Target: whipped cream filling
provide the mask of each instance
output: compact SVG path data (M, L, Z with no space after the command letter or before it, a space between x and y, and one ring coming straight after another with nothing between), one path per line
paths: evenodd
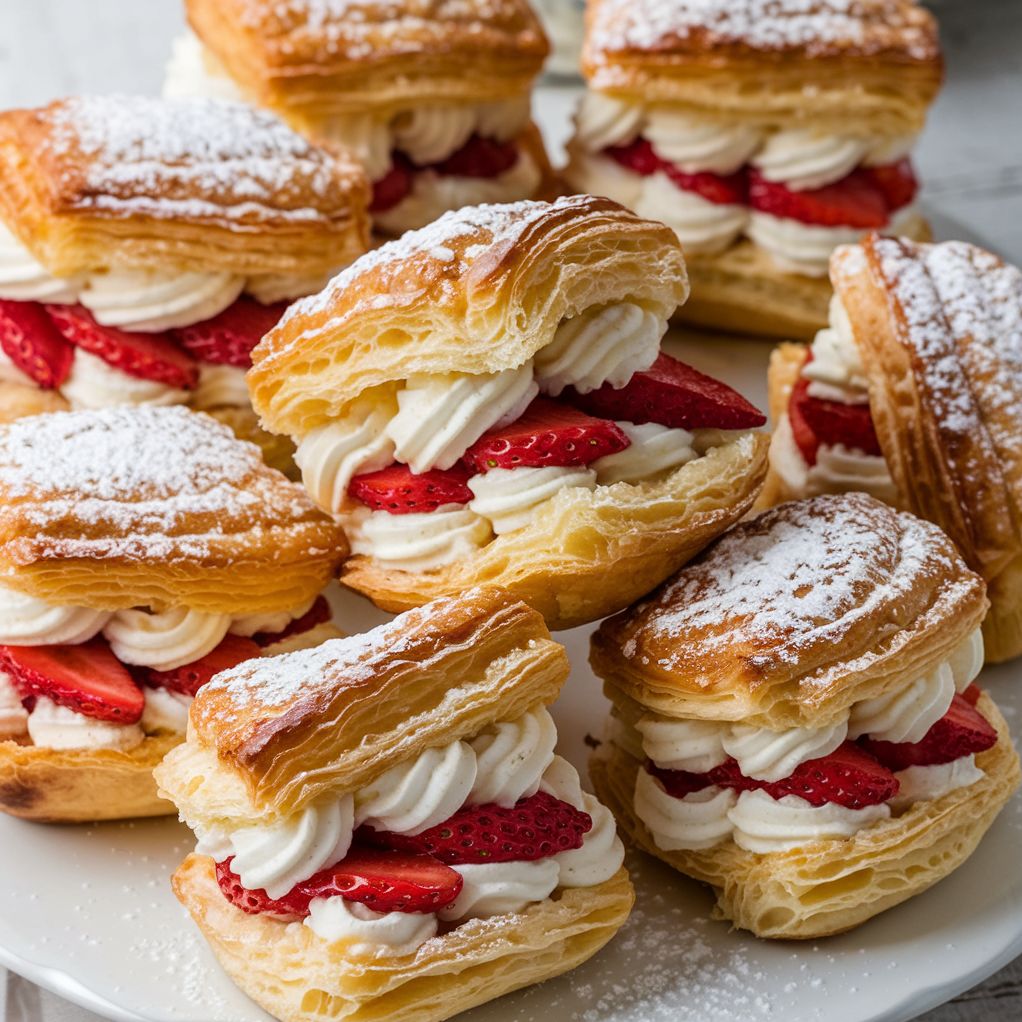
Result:
M673 230L688 253L719 253L732 244L749 224L750 211L743 205L711 202L695 192L681 188L666 174L660 171L642 179L642 191L633 208L638 215L661 221Z
M468 801L473 804L496 804L509 807L537 792L544 774L553 761L557 737L556 727L548 711L542 706L511 722L501 722L486 729L469 742L476 759L477 775L471 789Z
M660 342L667 329L667 321L635 303L619 302L608 305L591 307L561 323L549 344L540 349L535 358L536 379L543 393L558 397L567 385L582 393L588 393L606 384L618 389L624 387L635 373L649 368L660 354Z
M100 632L110 617L110 612L82 607L53 604L34 596L0 585L0 644L30 646L43 645L76 644L87 641Z
M751 161L766 179L773 182L782 182L790 189L796 191L819 188L842 179L858 166L875 143L869 139L850 136L828 135L809 129L788 129L769 134L762 148Z
M134 608L116 611L103 628L103 633L115 655L122 663L147 667L160 671L170 670L194 662L212 651L226 635L232 619L227 614L205 613L181 606L157 612Z
M21 695L9 675L0 670L0 741L21 738L27 734L27 726L28 714L23 705Z
M508 469L496 468L471 477L467 484L475 496L468 506L473 512L489 521L495 535L501 535L529 525L537 506L565 489L579 487L591 490L596 487L596 471L584 466L546 466Z
M983 666L985 658L985 653L982 630L978 627L969 636L949 657L948 662L954 679L956 692L963 693L978 676Z
M658 477L683 465L699 456L693 446L694 434L682 429L666 427L656 423L638 424L618 420L617 425L628 437L630 446L621 451L603 457L591 463L589 467L596 472L598 485L610 485L620 482L634 483Z
M148 270L112 270L103 274L90 274L80 295L80 302L90 310L98 323L127 330L154 332L191 325L209 319L233 304L245 286L245 278L226 272L186 272L166 273Z
M636 814L649 830L658 848L667 851L708 849L728 839L734 831L729 816L739 797L733 789L711 786L688 794L683 798L676 798L666 791L660 781L641 768L637 776L633 799Z
M28 733L34 745L44 748L57 749L83 749L96 750L105 749L127 751L140 745L146 736L140 724L120 724L95 719L58 704L44 696L35 696L35 706L28 715L27 726Z
M954 676L949 662L941 662L933 670L899 690L856 703L852 706L848 724L848 732L853 739L866 734L877 740L899 743L917 743L924 738L932 726L946 714L956 693Z
M763 131L748 125L690 114L669 106L652 106L648 111L643 135L652 145L657 155L673 164L686 173L711 172L723 175L734 173L747 162L763 143Z
M313 597L299 605L283 610L258 612L246 615L237 615L232 618L228 629L230 633L245 637L250 637L259 633L277 633L282 631L294 621L302 617L311 609L317 598Z
M439 162L463 147L476 129L477 115L474 106L461 104L427 104L400 112L393 121L391 130L394 146L406 154L417 165L426 165Z
M610 147L628 144L641 135L646 119L643 106L590 90L585 93L577 106L574 116L575 131L574 142L591 154Z
M72 304L76 302L83 278L79 276L60 278L52 275L6 225L0 222L0 298L21 301L35 301L59 304Z
M396 957L410 954L437 933L438 917L431 913L392 912L380 913L360 903L337 897L312 899L309 906L310 915L303 922L316 935L327 942L344 944L348 953L359 957Z
M792 728L782 731L775 731L739 724L732 724L721 740L725 752L739 763L743 774L754 779L775 782L788 777L803 763L829 755L845 741L849 729L846 721L828 727L814 728Z
M789 218L782 218L766 212L750 210L746 232L750 239L770 255L776 265L782 270L814 277L824 277L828 270L830 255L836 246L855 243L866 233L863 229L843 226L825 226L805 223Z
M59 391L75 410L96 409L119 405L156 405L161 406L187 403L192 393L160 382L132 376L110 365L102 359L82 349L76 348L70 372Z
M835 293L829 302L828 326L818 331L811 345L812 359L802 367L801 376L811 381L810 395L849 404L868 403L868 380L847 312L839 295Z
M492 374L417 374L409 377L403 389L397 393L398 412L386 426L386 434L394 442L396 458L418 474L434 468L449 469L460 459L467 449L489 429L516 421L539 392L533 376L533 365L531 361L522 366Z
M622 865L624 858L624 847L618 835L613 814L593 795L586 793L580 808L592 818L592 828L586 833L582 847L555 854L552 858L559 868L558 887L584 887L597 885L610 879Z
M395 569L409 571L428 571L470 557L493 537L489 521L462 505L446 504L429 513L392 514L388 512L357 508L345 517L344 523L352 553L368 555Z
M577 191L599 196L606 195L628 208L634 209L642 196L645 178L599 152L577 150L572 153L571 161L565 172L571 186Z
M166 64L162 95L167 98L186 97L204 97L230 101L244 101L244 96L220 64L191 31L187 30L172 41L171 56Z
M280 273L250 276L246 281L244 291L261 304L268 305L283 301L289 301L317 293L323 289L343 266L339 266L327 271L313 275Z
M970 786L983 778L986 773L976 765L974 753L946 763L921 766L912 766L894 773L899 782L899 793L889 802L894 812L902 812L918 801L935 800L955 790Z
M146 735L164 731L182 735L186 733L190 708L194 698L189 695L164 688L143 687L145 703L140 724Z
M394 461L395 443L386 431L391 416L384 407L365 408L358 404L343 418L314 429L300 439L294 457L301 471L303 484L318 505L331 513L339 512L346 503L348 486L355 475L384 469Z
M437 914L442 921L459 922L469 918L483 918L521 911L531 904L542 901L551 895L558 885L560 870L554 856L531 861L515 861L502 863L468 864L452 866L463 878L463 887L455 901Z
M248 407L250 403L245 370L235 366L209 363L201 363L199 369L199 379L197 387L187 395L191 407L197 410L206 410L222 407Z

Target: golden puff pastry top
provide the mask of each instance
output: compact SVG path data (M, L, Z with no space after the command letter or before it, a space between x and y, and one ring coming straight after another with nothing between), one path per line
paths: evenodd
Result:
M901 688L947 657L980 624L988 606L983 581L968 569L950 541L936 526L858 493L785 503L739 525L642 602L603 623L592 639L591 661L612 699L635 703L666 716L733 720L777 730L795 726L824 726L838 720L852 703Z
M564 648L552 640L541 616L499 588L478 588L407 612L363 635L329 641L314 649L249 661L222 673L203 688L192 707L187 745L168 760L157 779L188 819L237 812L243 798L228 806L230 789L243 785L249 799L284 815L323 795L357 789L395 764L428 749L473 736L495 721L515 718L536 706L553 702L570 670Z
M52 102L47 107L0 112L0 218L50 271L60 275L110 268L320 274L345 264L367 248L369 186L362 170L346 153L306 141L272 115L241 104L207 99L164 99L129 96L82 96Z
M858 245L839 248L831 258L831 276L849 316L869 381L871 411L888 467L906 506L938 523L954 540L972 566L990 580L1022 551L1022 270L965 241L929 244L873 236Z
M257 446L236 439L230 429L208 416L179 407L132 406L27 417L0 427L0 584L55 603L112 610L136 606L184 606L200 611L243 614L290 608L314 598L329 581L347 551L343 533L330 518L315 507L302 488L262 462Z
M589 0L582 70L594 89L638 101L688 103L709 113L726 112L756 119L844 112L844 130L849 130L849 116L884 117L883 106L910 103L912 109L900 110L901 124L873 123L874 128L918 130L926 107L939 89L942 67L936 20L914 0Z
M318 295L297 302L253 352L253 369L247 374L254 407L269 430L297 436L337 417L364 391L388 392L415 373L493 373L519 367L551 341L560 322L594 305L627 300L641 304L665 320L689 295L682 248L669 227L639 217L611 200L577 194L551 203L536 201L467 207L369 253L342 272Z
M324 112L452 99L479 101L502 99L525 92L540 70L549 47L541 27L526 0L186 0L188 19L195 33L246 93L259 102L285 112Z

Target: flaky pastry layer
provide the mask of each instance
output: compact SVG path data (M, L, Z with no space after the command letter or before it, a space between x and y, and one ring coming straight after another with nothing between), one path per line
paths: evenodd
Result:
M604 622L592 637L590 661L613 701L630 702L665 716L731 720L774 729L828 725L843 717L853 703L903 688L947 658L980 624L988 607L983 581L969 570L947 537L933 525L894 510L863 494L846 494L784 504L737 526L642 602Z
M935 799L916 802L902 814L863 829L850 839L819 841L789 851L766 854L749 853L730 840L706 851L665 851L657 847L650 831L635 814L633 798L636 776L642 764L612 742L604 742L590 760L590 773L598 798L613 811L620 829L634 844L683 873L712 886L718 898L714 914L762 937L786 939L813 939L846 931L923 891L951 873L968 858L1020 782L1019 760L1004 720L994 702L984 692L977 707L998 732L997 745L976 756L976 765L986 773L981 780Z

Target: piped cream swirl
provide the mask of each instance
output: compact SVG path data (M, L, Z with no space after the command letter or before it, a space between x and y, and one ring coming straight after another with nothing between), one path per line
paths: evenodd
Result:
M613 146L623 145L632 141L641 133L645 117L644 111L641 105L618 99L590 90L584 94L575 112L575 141L589 151L594 152Z
M58 704L44 696L37 696L32 711L28 714L27 729L33 744L41 748L60 749L102 749L127 751L140 745L146 736L140 724L120 724L97 719Z
M751 126L688 114L670 106L654 106L649 109L644 134L660 157L687 173L710 172L727 175L737 171L761 145L763 137L761 131Z
M508 469L496 468L469 478L468 485L475 498L468 504L471 510L489 521L495 534L500 535L523 528L529 524L537 506L567 488L595 489L597 472L584 466L545 466Z
M560 870L554 856L532 861L457 865L453 867L463 878L463 888L454 902L437 914L443 921L459 921L469 918L483 918L520 911L530 904L541 901L548 897L558 885Z
M680 798L670 795L658 780L643 769L637 775L634 796L634 807L637 815L650 831L658 848L666 851L677 850L698 850L712 847L728 838L733 830L728 814L737 802L737 794L729 788L710 786Z
M512 806L520 800L537 792L544 774L552 762L557 739L556 725L545 707L538 707L514 721L498 723L485 730L469 742L476 756L477 774L468 799L475 804L497 803L502 806Z
M310 915L302 922L317 936L329 943L342 943L347 954L366 957L396 957L410 954L436 934L438 926L437 916L432 913L391 912L381 913L357 902L351 902L339 897L313 899L309 904Z
M694 191L681 188L662 171L644 178L641 194L633 208L638 215L661 221L671 228L687 251L694 253L717 253L728 247L745 228L749 220L749 212L744 205L711 202Z
M99 357L79 348L75 350L70 373L59 389L74 409L96 409L119 405L153 405L162 406L187 403L192 392L156 381L130 375L110 365Z
M489 521L463 506L449 503L427 513L393 514L386 511L371 511L361 508L344 516L344 524L353 553L368 555L396 569L411 571L427 571L470 557L491 539L492 533Z
M610 485L619 482L635 483L645 479L650 479L677 468L699 456L693 446L693 434L683 429L671 428L655 423L637 424L620 421L616 423L628 438L631 444L623 450L603 457L592 463L590 467L597 472L597 482L602 485Z
M752 161L766 179L773 182L782 182L791 190L811 190L841 180L860 164L871 147L870 139L847 136L827 135L807 129L792 129L776 132L768 136L765 144Z
M230 615L206 613L179 606L156 612L139 609L126 609L115 612L102 631L115 655L123 663L148 667L160 671L170 670L194 662L213 650L225 636L231 623Z
M867 734L876 740L900 743L915 743L921 741L933 725L946 714L956 693L955 679L950 664L944 661L935 668L906 686L872 699L861 701L853 705L849 721L849 735L854 738Z
M67 644L78 644L93 638L104 626L110 617L110 612L83 607L53 604L26 593L0 586L0 643L4 644L29 646Z
M84 278L77 276L60 278L53 275L38 261L21 241L0 221L0 298L22 301L35 301L59 304L71 304L77 302Z
M722 741L725 752L737 760L744 776L771 782L779 781L788 777L803 763L829 755L844 742L848 731L848 722L842 721L834 725L820 728L792 728L781 731L773 731L763 728L732 723Z

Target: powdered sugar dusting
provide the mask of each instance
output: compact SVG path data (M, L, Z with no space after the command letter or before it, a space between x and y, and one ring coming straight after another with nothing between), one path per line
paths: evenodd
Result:
M587 47L597 61L600 54L636 50L708 49L737 46L766 51L799 51L808 57L844 51L868 55L896 49L915 59L932 59L938 53L933 19L913 3L902 0L602 0L594 5Z
M133 96L80 96L52 104L39 115L50 121L50 130L42 145L46 154L74 183L77 207L124 215L141 213L162 218L223 219L245 223L284 219L306 222L328 219L347 206L347 185L355 171L351 163L306 141L271 114L240 104L200 98L163 99ZM83 172L84 183L74 181Z

